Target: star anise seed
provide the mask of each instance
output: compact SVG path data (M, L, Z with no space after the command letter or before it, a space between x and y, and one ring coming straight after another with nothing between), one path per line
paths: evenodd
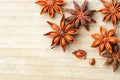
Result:
M89 64L92 65L96 64L95 63L95 58L90 58L89 60Z
M119 40L118 38L114 36L116 31L116 29L115 28L110 30L110 32L109 30L107 34L106 29L105 31L104 27L101 26L100 29L101 34L96 33L91 35L95 40L92 44L91 47L95 47L99 46L99 53L103 52L105 49L109 52L112 53L113 51L112 50L112 46L110 45L115 44L116 44L120 42L120 38Z
M120 1L118 4L116 0L111 0L110 4L108 1L102 0L101 1L104 5L106 7L98 11L104 14L106 14L106 15L103 19L103 21L107 21L111 19L111 21L114 27L116 27L117 18L118 19L120 19Z
M44 6L42 9L40 14L42 14L48 11L48 13L51 18L54 16L55 11L61 14L62 14L62 8L61 10L60 6L65 4L66 2L63 0L38 0L38 1L34 3Z
M65 11L70 13L72 15L66 18L67 23L68 22L73 22L73 26L76 28L77 28L81 25L80 24L86 28L88 30L89 30L88 25L88 23L92 23L90 22L96 23L96 21L92 18L91 17L95 11L96 10L88 10L87 7L87 1L85 0L83 4L80 6L74 1L73 0L74 9L64 9Z
M65 19L64 14L60 22L60 27L59 27L55 24L51 22L48 21L48 23L54 31L49 32L43 35L51 37L53 37L52 44L51 43L51 48L54 48L59 42L60 44L63 49L64 52L66 49L67 42L71 42L70 43L74 42L74 38L71 36L78 33L80 31L76 29L71 29L72 23L71 22L65 25Z
M111 65L112 63L113 71L115 72L117 70L118 66L120 63L120 50L118 45L114 45L113 47L113 51L111 55L108 51L108 53L103 53L102 56L108 59L106 60L107 61L103 64L107 66L107 65Z

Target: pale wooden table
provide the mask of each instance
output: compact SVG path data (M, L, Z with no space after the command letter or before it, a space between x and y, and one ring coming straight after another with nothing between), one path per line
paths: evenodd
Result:
M37 0L0 0L0 80L120 80L120 69L118 69L118 71L114 73L111 66L109 67L103 66L105 59L99 56L98 53L97 48L94 49L90 47L90 46L94 39L91 38L90 34L91 34L95 32L99 32L99 26L101 25L105 26L108 30L112 28L112 26L110 22L102 22L102 19L104 15L100 13L96 13L94 16L94 20L95 18L97 22L96 24L90 24L90 30L89 32L84 29L86 28L81 27L80 34L76 39L76 43L67 46L67 50L64 54L61 48L62 47L57 47L53 50L50 49L50 46L52 38L44 37L43 34L51 30L50 26L45 22L48 21L52 21L59 24L60 18L61 20L61 15L57 14L56 15L54 19L50 19L47 15L48 14L39 15L39 12L42 7L40 7L33 3ZM71 52L79 48L87 51L88 52L87 59L85 60L76 58ZM88 0L90 9L95 9L97 10L103 8L103 4L98 0ZM90 58L92 57L96 58L96 62L95 66L90 66L88 63L88 59ZM73 0L67 0L68 4L62 7L69 7L73 8L72 1ZM117 34L119 38L120 36L120 24L118 24L118 29ZM85 0L75 0L80 4ZM64 14L67 16L67 13Z

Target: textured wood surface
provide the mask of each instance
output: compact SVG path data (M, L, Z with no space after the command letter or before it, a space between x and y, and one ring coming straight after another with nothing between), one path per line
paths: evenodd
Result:
M114 73L111 66L107 67L102 65L105 61L105 59L99 56L98 53L97 48L94 49L90 47L90 46L94 39L92 39L90 35L95 32L99 32L99 26L101 25L105 26L107 30L111 29L112 27L111 23L109 22L102 22L102 19L104 15L100 13L96 13L93 17L98 22L95 24L90 24L90 30L89 32L85 30L85 28L81 26L80 30L80 34L75 38L76 42L67 46L67 50L64 54L62 50L59 46L52 50L50 49L51 39L47 37L43 36L43 34L51 30L50 26L45 22L48 21L52 21L58 24L61 18L61 14L56 14L54 19L50 19L48 15L44 14L40 16L39 13L42 7L39 6L33 3L37 0L0 0L0 80L119 80L120 78L120 69L118 69L118 71ZM81 59L77 59L71 52L77 49L82 49L87 51L87 59L85 60ZM100 9L104 7L100 0L88 0L89 4L88 5L89 9L96 9L96 10ZM88 59L92 57L96 58L96 62L95 66L90 66L88 63ZM69 3L62 7L73 8L72 1L73 0L65 0ZM118 23L117 27L117 36L120 37L120 23ZM80 4L85 0L75 0ZM66 17L70 14L65 13Z

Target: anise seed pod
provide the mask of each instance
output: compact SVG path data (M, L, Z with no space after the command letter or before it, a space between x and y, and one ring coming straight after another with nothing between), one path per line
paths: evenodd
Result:
M80 6L78 5L76 1L73 0L74 9L64 9L65 11L70 13L72 15L66 18L67 23L68 22L73 22L73 25L76 29L77 28L81 25L85 27L86 30L89 30L88 25L88 23L96 23L96 21L90 16L92 16L94 12L97 12L94 10L88 10L87 7L87 1L85 0L83 4Z
M74 42L74 38L71 36L76 34L80 31L76 29L72 29L74 28L71 29L72 24L71 22L65 25L65 18L63 14L61 21L60 22L60 27L58 26L54 23L48 21L48 23L54 31L49 32L43 35L51 37L53 37L52 44L51 43L51 48L53 48L57 46L57 44L61 43L60 44L62 48L64 52L65 50L66 52L66 48L67 42L73 43Z
M109 2L105 0L101 0L101 1L104 5L106 7L102 9L97 12L100 12L104 14L106 14L106 15L103 19L103 21L107 21L111 19L111 21L114 27L116 27L117 18L118 19L120 19L120 5L119 1L118 4L116 0L111 0L109 4Z
M112 65L114 73L118 68L119 63L120 65L120 49L118 45L119 44L115 44L114 46L113 44L113 52L110 54L109 52L105 53L102 53L102 56L106 58L107 58L105 63L103 64L107 66L108 65Z
M82 50L79 49L79 50L74 51L73 54L78 58L84 58L85 60L86 56L86 53L87 55L86 51Z
M100 29L101 34L96 33L91 35L95 40L92 44L91 47L95 47L99 46L99 53L103 52L105 49L109 52L112 53L113 52L112 49L112 45L115 44L119 43L120 41L120 39L116 37L115 37L114 33L115 35L116 29L115 28L108 31L108 34L105 29L105 28L101 26Z
M38 1L34 3L44 6L41 11L40 14L42 14L48 11L49 16L50 16L52 19L55 13L55 11L61 14L62 14L62 10L60 6L65 4L66 2L63 0L38 0Z

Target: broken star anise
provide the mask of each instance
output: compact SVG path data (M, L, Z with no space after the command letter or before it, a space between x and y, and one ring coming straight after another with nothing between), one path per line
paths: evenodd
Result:
M38 1L34 3L44 6L42 9L40 14L42 14L48 11L49 16L52 18L53 17L55 12L54 11L58 12L58 13L62 14L62 8L61 10L60 5L62 5L66 3L64 0L38 0Z
M88 23L92 22L95 23L97 22L92 18L91 19L92 14L96 11L94 10L88 10L87 7L87 1L85 0L83 4L80 6L74 1L73 0L74 8L75 9L64 9L65 11L70 13L72 15L66 18L67 23L68 22L73 22L73 26L76 28L77 28L81 25L80 24L86 28L88 30L89 30L88 25Z
M56 30L54 31L49 32L43 35L51 37L53 37L52 43L51 46L53 49L59 42L60 44L63 49L64 52L66 50L66 46L67 42L74 42L74 40L72 36L73 35L78 33L79 31L76 29L71 29L72 23L71 22L65 25L65 21L64 18L65 20L64 14L60 22L60 27L59 27L55 24L51 22L48 22L48 23L51 27L53 30Z
M101 26L100 29L101 34L96 33L91 35L95 40L91 46L94 47L95 47L99 46L99 53L100 53L106 49L108 52L112 53L113 51L112 50L112 46L110 45L114 44L118 44L116 43L120 42L120 38L119 40L118 38L114 36L116 31L116 29L115 28L110 30L109 32L108 30L108 34L105 29Z
M102 0L101 1L104 5L106 7L98 11L104 14L106 14L106 15L103 19L103 21L107 21L111 19L111 21L114 27L116 27L116 24L117 18L120 19L120 1L118 4L116 0L111 0L110 4L108 1Z
M85 60L86 57L86 53L87 55L86 51L79 49L73 52L72 53L78 58L84 58Z
M113 51L111 55L108 51L108 53L103 53L102 56L108 59L106 61L104 64L104 65L108 65L112 64L114 73L118 67L118 66L120 63L120 53L119 46L118 45L114 45L113 47Z

